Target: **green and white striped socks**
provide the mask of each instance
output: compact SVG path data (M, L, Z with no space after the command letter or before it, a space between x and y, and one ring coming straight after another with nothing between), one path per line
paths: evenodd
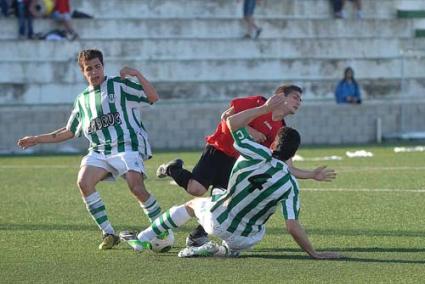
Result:
M154 221L150 227L138 234L138 239L142 241L150 241L154 238L162 233L171 229L174 229L188 222L191 218L184 205L182 205L177 207L175 206L166 211Z
M111 224L108 219L106 212L105 206L98 192L95 192L90 195L86 197L83 197L87 209L92 217L95 221L99 228L102 230L103 234L115 234L115 232Z
M144 202L139 202L140 205L146 215L149 219L150 223L152 223L155 219L159 217L161 213L161 209L158 203L153 195L149 195L151 196Z

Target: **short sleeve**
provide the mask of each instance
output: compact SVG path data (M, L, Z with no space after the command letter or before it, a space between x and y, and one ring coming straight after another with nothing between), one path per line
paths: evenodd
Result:
M238 113L242 111L256 107L263 105L266 100L264 97L260 96L249 96L251 97L238 98L234 99L230 102L230 106L234 108L235 113Z
M234 140L234 147L241 155L247 159L260 160L270 161L272 158L272 154L270 149L254 141L248 132L246 128L242 128L232 132L232 136Z
M66 127L67 130L71 131L74 135L75 136L80 136L81 134L82 125L81 112L81 107L79 103L79 98L77 98L74 104L74 107L68 120Z
M299 216L300 209L299 190L298 182L296 180L292 175L290 179L292 186L289 193L287 197L281 201L282 207L282 214L285 220L297 220Z
M122 83L121 90L123 94L126 98L128 102L129 101L139 103L145 103L150 104L144 91L144 89L142 85L128 79L124 79L121 83Z

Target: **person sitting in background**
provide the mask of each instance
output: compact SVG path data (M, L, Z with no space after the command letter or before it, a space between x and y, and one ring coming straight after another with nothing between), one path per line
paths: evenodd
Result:
M339 104L345 103L354 104L361 104L361 98L359 86L354 77L354 72L351 67L347 67L344 71L344 77L338 84L335 92L336 102Z
M56 0L55 2L55 6L54 11L52 15L53 19L61 23L64 27L67 33L70 40L74 40L78 38L79 37L77 33L75 31L71 23L71 9L70 5L69 0Z
M344 9L344 7L346 0L331 0L333 7L335 18L346 18L346 15L343 9ZM357 15L357 19L363 19L362 4L361 0L348 0L350 1L354 4L357 11L356 14Z

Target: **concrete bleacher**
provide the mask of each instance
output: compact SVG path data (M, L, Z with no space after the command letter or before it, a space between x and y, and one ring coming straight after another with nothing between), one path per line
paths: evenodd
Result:
M0 95L0 103L47 103L72 102L75 96L85 85L75 62L75 56L80 49L95 46L105 51L106 70L109 74L116 73L122 65L130 65L141 69L160 91L163 99L225 99L249 93L269 93L273 87L281 82L296 81L306 88L306 98L331 99L336 82L341 78L343 69L348 65L353 66L366 97L400 96L403 78L403 93L416 94L424 92L423 81L425 76L422 68L425 57L410 56L401 50L425 49L425 39L415 38L416 19L397 19L398 7L406 7L406 1L388 0L363 0L365 19L361 21L355 19L349 2L346 6L349 18L345 20L334 20L328 0L268 0L256 10L258 21L265 30L258 41L243 40L244 27L241 21L241 6L234 1L221 0L209 1L194 0L184 1L160 0L150 1L128 0L97 0L85 1L79 0L72 2L75 9L94 15L95 19L73 21L82 39L75 42L16 41L16 19L1 19L2 32L0 38L2 49L0 56L0 84L3 91ZM44 19L35 20L35 31L47 31L52 29L52 21ZM425 7L422 0L410 0L410 5Z
M357 20L351 4L347 2L348 19L335 20L328 0L268 0L256 9L257 22L265 29L258 40L241 39L245 31L241 18L241 5L229 0L181 0L73 0L72 4L75 9L91 14L96 18L73 20L80 37L77 41L41 41L17 40L16 18L0 18L0 89L1 121L12 119L21 123L19 127L1 124L2 133L14 132L14 135L0 137L0 153L9 151L17 137L51 130L64 124L73 100L86 86L76 63L76 55L82 48L97 47L104 51L107 74L115 75L124 64L141 70L157 89L162 98L155 111L147 112L147 122L154 146L161 148L188 148L202 146L204 135L213 130L219 112L224 109L229 99L240 96L271 93L279 83L294 82L302 85L305 90L304 101L308 102L294 121L303 133L304 143L361 143L374 141L374 126L378 114L384 121L383 131L396 132L425 124L415 120L415 116L402 114L404 110L416 109L413 113L420 115L424 111L423 103L416 105L405 100L425 98L425 39L419 36L423 22L416 10L425 10L425 0L363 0L364 20ZM356 109L334 106L333 91L346 66L353 67L367 105L360 106ZM35 32L45 32L54 28L53 22L47 19L37 19L34 24ZM391 98L408 105L393 107L391 101L384 104L373 101ZM361 124L368 127L354 131L344 125L357 125L357 117L362 117ZM317 129L314 120L323 121L332 126L329 130ZM332 120L326 113L332 113L345 118ZM342 123L343 131L337 135L334 128ZM392 120L392 115L404 118L403 123ZM188 118L183 109L190 109L190 113L196 116ZM56 146L46 145L39 149L52 150ZM176 131L181 125L185 125L187 129ZM198 121L193 125L187 125L188 121ZM45 117L50 122L43 124ZM149 119L156 120L151 125Z

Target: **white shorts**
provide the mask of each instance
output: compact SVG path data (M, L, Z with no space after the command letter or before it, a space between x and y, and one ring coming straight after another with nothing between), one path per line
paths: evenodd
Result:
M105 180L114 180L118 177L124 175L129 171L133 171L141 173L145 176L145 170L143 160L139 152L124 152L113 155L106 156L103 154L91 151L82 159L81 163L80 168L84 166L92 166L105 169L107 171L112 175L107 177Z
M218 212L219 210L212 212L210 210L213 205L215 205L215 202L212 202L210 198L198 198L192 201L194 211L199 224L203 226L203 227L207 233L218 237L223 240L223 244L229 248L232 253L239 252L249 249L262 240L265 234L265 227L258 232L247 237L241 236L236 233L231 233L226 230L229 226L231 222L227 220L220 224L217 220L214 212Z

